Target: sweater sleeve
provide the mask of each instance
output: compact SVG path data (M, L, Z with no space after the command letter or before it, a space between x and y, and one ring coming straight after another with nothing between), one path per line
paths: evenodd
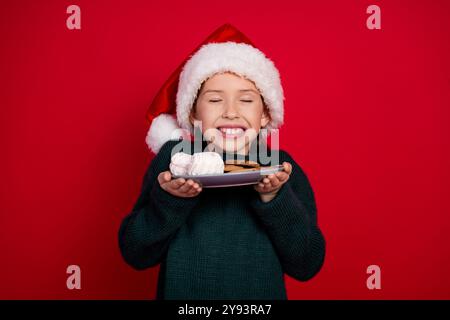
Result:
M159 264L166 253L171 240L187 218L198 201L198 196L190 198L183 198L174 196L162 189L157 180L159 173L169 169L171 151L176 141L168 141L161 149L152 161L144 177L140 194L131 213L124 218L119 229L119 246L124 260L135 269L142 270Z
M292 165L292 172L289 179L280 189L275 198L268 202L262 202L258 194L251 200L251 205L257 215L265 227L271 239L278 254L285 273L294 278L300 281L306 281L310 279L319 272L323 264L325 255L325 241L322 233L318 226L317 221L316 206L313 192L310 184L305 174L297 163L285 151L280 151L280 163L287 161Z

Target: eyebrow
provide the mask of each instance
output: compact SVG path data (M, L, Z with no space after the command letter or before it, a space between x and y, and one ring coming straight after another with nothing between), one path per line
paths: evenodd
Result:
M242 89L238 91L243 92L253 92L257 94L258 94L260 93L253 89ZM203 92L203 94L205 94L209 92L218 92L220 93L225 91L221 90L216 90L208 89Z

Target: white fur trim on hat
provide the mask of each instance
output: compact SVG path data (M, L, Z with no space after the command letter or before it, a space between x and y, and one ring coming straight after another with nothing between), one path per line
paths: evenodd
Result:
M228 42L204 44L186 63L180 75L176 100L176 119L168 114L161 114L153 120L146 138L146 143L154 153L158 153L163 144L169 140L176 140L180 137L187 137L193 133L193 127L189 120L190 112L202 83L215 74L230 71L253 81L263 97L271 115L271 120L266 127L269 130L278 128L283 124L284 110L284 96L279 73L273 62L258 49L248 44L229 41Z
M148 146L155 154L159 152L160 148L164 145L164 143L170 140L178 140L180 137L185 138L186 134L178 125L176 119L172 116L168 114L161 114L155 118L154 118L149 129L145 140Z
M253 81L263 97L269 109L271 120L266 129L275 129L280 127L283 123L284 111L283 101L284 97L281 83L279 73L273 62L264 55L259 49L247 44L228 41L228 42L204 44L186 63L180 75L176 101L177 120L181 127L188 130L192 133L193 129L192 125L189 120L189 116L192 107L202 83L215 74L230 71L247 78Z

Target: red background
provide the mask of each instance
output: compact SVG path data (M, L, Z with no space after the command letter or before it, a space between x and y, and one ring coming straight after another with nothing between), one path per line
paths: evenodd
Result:
M286 96L286 120L280 134L281 144L307 172L316 194L320 225L327 240L327 257L322 271L311 281L304 283L286 278L289 299L373 299L450 298L450 254L449 149L450 89L449 1L302 1L228 1L220 6L214 1L2 1L0 11L0 107L1 171L0 228L0 299L40 299L151 298L155 296L157 267L140 273L124 264L118 249L117 233L121 220L131 209L139 193L143 175L152 156L143 142L148 128L145 112L157 90L188 53L220 25L229 22L246 34L275 62L281 74ZM366 267L372 264L381 266L382 290L368 290L366 286ZM66 25L66 7L74 3L81 7L81 30L67 30ZM372 4L381 6L381 30L367 30L366 25L366 7ZM66 269L71 263L81 266L81 290L67 290Z

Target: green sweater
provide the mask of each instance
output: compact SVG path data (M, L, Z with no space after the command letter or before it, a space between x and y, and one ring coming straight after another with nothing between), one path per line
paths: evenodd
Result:
M157 181L158 174L169 169L172 148L180 141L168 141L152 161L144 177L141 193L131 213L123 219L119 232L119 245L124 261L139 271L161 263L158 280L157 299L287 299L283 273L301 281L309 280L321 269L325 254L325 240L317 224L316 207L313 192L305 174L296 162L285 152L280 150L279 160L291 162L293 169L290 178L281 188L274 199L266 203L262 202L252 186L245 186L222 188L204 188L198 196L191 198L176 197L163 190Z

